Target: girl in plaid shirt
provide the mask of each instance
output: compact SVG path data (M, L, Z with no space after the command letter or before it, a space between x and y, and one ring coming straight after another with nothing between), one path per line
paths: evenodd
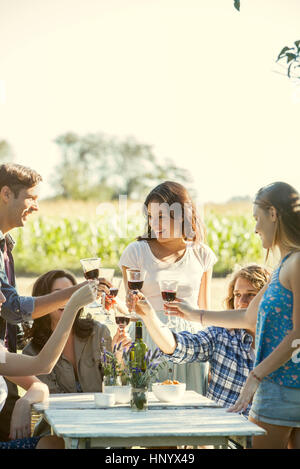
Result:
M146 326L155 342L172 362L179 363L187 363L196 361L209 362L211 377L208 388L207 397L226 407L230 407L235 404L249 374L253 367L255 356L253 348L254 344L254 331L248 331L244 329L227 329L220 327L211 326L194 334L188 331L172 332L161 324L154 311L144 297L140 294L140 300L136 306L138 314L142 315ZM239 270L233 277L228 288L228 294L225 301L227 309L246 309L250 302L269 279L269 274L267 270L257 265L250 265ZM249 411L249 406L245 411L246 416Z

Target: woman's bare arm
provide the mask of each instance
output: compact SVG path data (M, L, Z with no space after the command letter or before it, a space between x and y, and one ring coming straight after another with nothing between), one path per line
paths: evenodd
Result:
M188 303L178 299L176 303L169 303L167 306L168 310L172 312L173 315L178 316L190 321L201 322L205 326L213 325L214 326L228 328L242 328L248 330L253 333L255 333L256 327L258 307L262 297L268 287L267 283L261 291L256 295L249 305L247 309L234 310L218 311L198 310L191 307Z
M14 439L30 437L31 431L31 405L35 403L44 401L48 399L49 395L49 390L47 385L39 381L35 382L28 388L26 393L19 399L17 401L14 407L12 414L10 426L10 438ZM17 378L13 378L17 381Z
M209 310L211 306L211 284L213 269L209 269L208 271L203 274L201 281L199 292L198 301L198 305L200 309L202 309Z
M35 356L30 356L6 352L4 353L2 348L0 367L0 375L9 376L26 376L42 374L47 374L51 372L63 350L70 332L78 310L85 305L93 301L95 296L91 285L87 284L74 293L68 302L55 330L39 354Z
M68 301L74 292L81 288L84 285L88 282L84 282L79 284L57 291L41 296L35 298L34 310L32 314L32 318L36 319L52 312L64 306Z

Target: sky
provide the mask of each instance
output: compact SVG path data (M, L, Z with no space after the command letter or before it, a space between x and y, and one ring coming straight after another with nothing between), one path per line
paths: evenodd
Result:
M235 196L254 196L260 187L277 180L284 180L300 190L299 177L300 162L299 141L300 85L286 77L284 68L276 63L277 55L283 47L300 39L300 0L241 0L241 12L236 11L231 0L0 0L0 138L8 141L14 149L16 162L35 168L44 176L42 198L53 194L51 176L60 157L54 138L69 130L81 135L99 132L120 137L134 136L139 142L150 144L159 160L171 159L178 166L189 169L200 201L224 202Z

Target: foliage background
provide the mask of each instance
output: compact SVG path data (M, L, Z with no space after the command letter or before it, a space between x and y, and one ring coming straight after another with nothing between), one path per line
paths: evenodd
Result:
M126 216L116 201L100 205L95 202L71 201L56 201L41 201L39 215L33 215L27 222L25 227L13 230L13 235L17 243L14 252L17 274L38 274L53 268L67 268L79 274L81 273L79 258L98 256L102 258L102 266L116 269L117 274L119 270L117 265L121 254L127 245L144 232L144 219L141 212L142 204L134 203L128 203L127 217L120 220L119 216ZM263 263L264 256L260 240L254 232L254 221L252 214L251 202L234 202L222 205L206 205L203 211L207 232L207 243L219 258L214 270L214 275L223 276L233 270L236 264L242 265L253 262ZM128 232L123 232L125 226Z

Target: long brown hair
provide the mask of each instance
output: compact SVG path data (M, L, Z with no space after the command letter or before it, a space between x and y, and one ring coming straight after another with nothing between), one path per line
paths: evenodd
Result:
M277 217L277 222L276 229L273 241L273 247L281 243L283 247L289 251L300 251L300 197L298 192L293 187L286 183L282 182L275 182L260 189L255 197L254 204L255 204L267 212L272 206L276 209ZM269 251L268 249L267 258Z
M148 206L152 203L167 204L170 209L177 204L180 206L180 211L182 215L182 236L185 241L191 241L196 244L204 241L206 233L204 222L202 221L194 203L191 198L186 188L182 185L176 182L169 181L165 181L154 188L147 196L144 203L144 213L146 220L146 225L145 234L137 238L138 241L156 238L151 229L148 213ZM170 217L174 218L174 216L171 209L170 212Z
M255 264L251 264L240 269L234 273L228 286L227 296L224 302L226 309L234 309L234 289L236 282L238 278L243 278L249 281L253 287L257 292L263 288L265 284L269 281L270 277L270 272L265 268Z
M31 338L32 345L39 349L43 347L53 332L51 328L51 319L49 314L46 315L34 320L31 328L27 325L25 328L25 338L28 342ZM77 284L75 276L70 272L66 270L52 270L38 277L33 286L32 293L33 297L43 296L51 293L54 282L58 279L63 278L69 279L73 285ZM75 335L81 338L87 338L93 332L94 322L91 318L84 319L79 317L84 310L80 309L77 314L72 329Z

